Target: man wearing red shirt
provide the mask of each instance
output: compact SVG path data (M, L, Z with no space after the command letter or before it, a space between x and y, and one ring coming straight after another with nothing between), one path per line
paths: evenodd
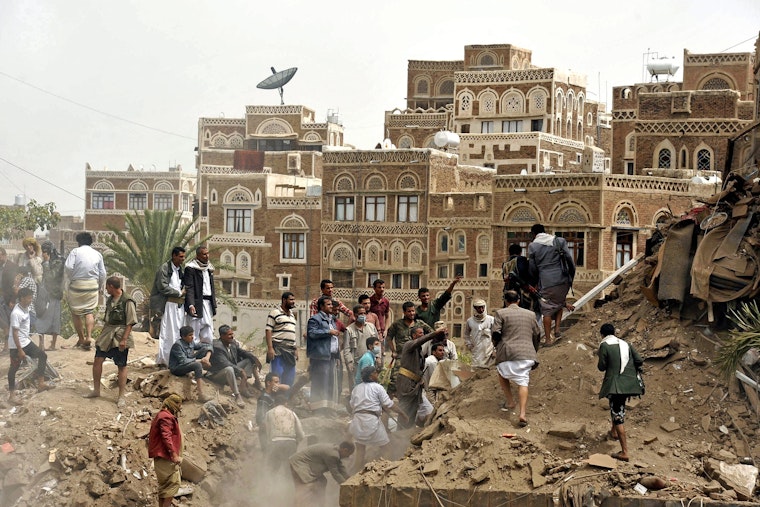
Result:
M374 313L378 318L378 323L377 327L381 343L383 343L386 335L386 322L389 317L390 302L389 302L388 298L384 297L385 283L382 279L376 279L373 283L374 294L370 296L370 312Z
M177 394L171 394L165 400L161 409L152 421L149 436L149 457L153 459L158 485L159 506L164 507L171 507L173 498L179 490L181 478L180 466L182 459L182 436L177 416L181 410L182 402L182 397Z

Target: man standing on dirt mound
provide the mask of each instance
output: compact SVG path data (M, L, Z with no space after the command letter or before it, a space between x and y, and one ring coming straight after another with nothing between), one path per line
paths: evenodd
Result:
M534 224L531 228L531 233L534 237L533 242L529 244L528 249L529 264L531 277L539 280L539 286L543 298L541 302L541 310L545 335L545 346L554 346L561 337L560 326L563 310L567 309L573 311L574 307L567 304L566 297L572 285L576 270L572 255L564 238L547 234L542 224ZM552 320L554 322L555 332L553 341L551 337Z
M515 407L514 399L511 391L510 380L518 385L519 420L518 425L522 428L528 424L526 413L530 372L538 366L537 353L540 337L540 330L534 313L519 306L520 297L516 291L509 290L504 295L507 307L497 311L494 322L492 335L496 353L497 372L500 384L506 398L506 402L502 407L502 411L509 411Z
M214 268L209 259L209 254L207 246L200 246L195 249L196 257L186 265L184 274L186 325L192 326L196 342L204 343L209 345L213 344L213 318L216 314L217 303L213 272Z
M625 341L614 336L615 329L613 324L607 323L601 326L600 331L602 338L598 353L598 370L605 372L599 395L600 399L606 397L609 401L612 426L608 434L610 438L619 440L621 447L621 452L613 453L612 457L622 461L629 461L627 438L624 426L625 414L625 406L629 397L643 395L643 383L640 378L640 374L643 360L634 348Z

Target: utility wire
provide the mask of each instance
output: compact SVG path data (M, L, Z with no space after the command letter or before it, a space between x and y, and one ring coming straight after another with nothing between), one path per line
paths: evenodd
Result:
M738 46L745 43L750 41L756 38L757 37L753 36L749 38L732 46L721 51L721 53L725 52Z
M76 194L58 185L35 174L9 161L4 158L0 157L0 161L4 162L9 165L18 169L25 173L46 183L66 193L83 201L85 201L84 197Z
M87 105L62 96L44 89L1 71L0 70L0 75L58 99L65 101L80 107L108 117L140 127L161 133L185 139L196 141L197 139L195 138L154 127L125 118L103 111Z

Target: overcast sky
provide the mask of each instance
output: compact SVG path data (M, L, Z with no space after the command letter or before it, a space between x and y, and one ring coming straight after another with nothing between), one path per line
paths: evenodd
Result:
M649 48L663 56L673 56L681 66L684 47L693 52L751 52L760 27L760 0L644 0L634 3L602 1L559 2L546 0L516 1L387 0L383 2L276 0L221 1L181 0L0 0L0 160L0 204L12 203L17 193L42 202L55 201L63 214L84 213L84 166L88 161L94 169L167 168L175 163L193 172L198 117L243 117L245 105L280 103L277 91L259 90L255 85L270 74L270 69L300 68L285 90L285 104L303 104L317 111L317 121L324 121L328 109L339 110L346 131L345 142L369 149L383 139L383 111L405 106L407 60L462 60L464 45L508 43L532 50L533 64L587 74L589 98L609 101L609 87L642 81L642 56ZM61 188L26 174L25 170Z

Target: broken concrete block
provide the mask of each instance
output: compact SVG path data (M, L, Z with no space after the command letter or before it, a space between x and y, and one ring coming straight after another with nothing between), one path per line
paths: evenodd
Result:
M561 438L572 439L577 439L583 436L586 428L585 424L563 424L550 429L547 433L550 435L556 436Z
M490 475L489 470L485 467L475 470L472 474L470 478L473 484L478 484L483 482L489 479Z
M422 473L425 475L433 475L437 474L440 469L441 465L442 464L438 461L432 461L434 462L427 463L423 468Z
M643 443L647 445L652 443L658 440L658 437L655 435L648 435L643 438Z
M720 493L723 489L723 487L716 480L712 480L711 482L704 486L702 490L705 494L709 495L713 493Z
M661 429L662 429L667 432L670 433L677 430L681 428L680 424L673 422L668 421L668 422L663 423L660 425Z
M538 457L531 461L529 465L531 473L531 478L533 487L536 488L543 486L547 482L546 478L542 475L545 469L544 458Z
M705 463L705 469L711 477L713 477L726 489L735 491L738 498L743 501L748 501L752 499L753 494L758 474L758 470L755 466L739 464L733 465L729 465L722 461L718 461L713 459L708 459Z
M701 419L701 426L703 430L703 431L707 432L709 429L711 422L711 416L709 415L704 415Z
M184 456L181 465L181 477L192 482L199 483L204 477L207 471L207 465L206 461L196 457Z
M576 445L570 442L567 442L563 441L558 444L558 447L563 450L568 451L576 449Z

